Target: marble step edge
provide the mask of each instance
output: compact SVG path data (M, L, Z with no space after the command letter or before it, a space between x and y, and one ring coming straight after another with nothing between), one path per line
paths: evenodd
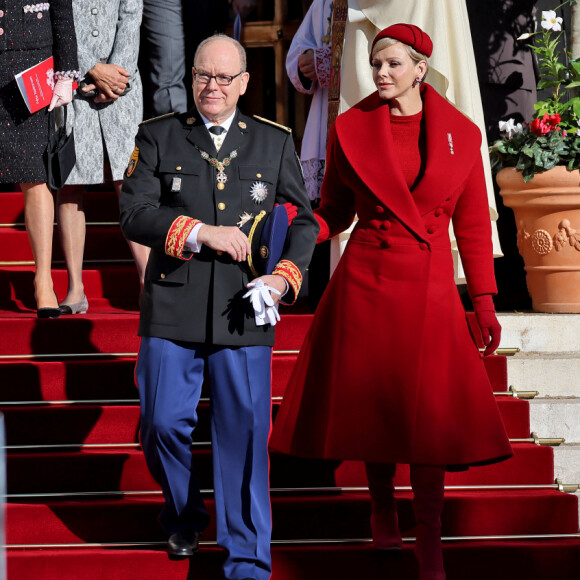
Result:
M511 313L499 312L498 318L502 328L502 336L500 347L507 348L517 348L522 353L538 352L543 353L575 353L580 354L580 341L578 337L578 325L580 321L580 314L560 314L525 312L515 312Z
M530 401L530 427L533 431L541 433L544 438L550 438L559 437L564 439L567 444L580 444L580 399L575 400L565 399L559 399L557 400L536 400Z
M508 384L517 390L538 391L538 397L575 397L580 396L580 339L579 342L579 351L573 352L546 353L542 352L520 352L507 358Z

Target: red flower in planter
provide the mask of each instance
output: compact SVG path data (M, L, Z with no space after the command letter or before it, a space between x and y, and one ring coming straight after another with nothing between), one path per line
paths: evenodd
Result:
M549 114L545 113L542 118L537 118L529 123L529 127L531 132L537 135L544 135L554 130L561 130L558 126L561 121L561 118L559 114Z

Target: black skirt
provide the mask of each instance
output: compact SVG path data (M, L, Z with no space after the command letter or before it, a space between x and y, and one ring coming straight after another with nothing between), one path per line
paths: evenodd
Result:
M13 75L32 67L51 56L50 46L42 49L9 51L0 52L0 183L37 183L46 182L45 152L48 139L48 113L46 108L30 115Z

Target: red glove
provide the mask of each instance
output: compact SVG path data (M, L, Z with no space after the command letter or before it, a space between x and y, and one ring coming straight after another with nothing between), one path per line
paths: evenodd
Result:
M495 313L494 303L490 294L484 294L472 298L472 302L477 323L480 329L484 345L486 348L484 352L484 357L494 353L500 343L501 335L501 327Z
M289 202L287 202L283 204L287 211L288 215L288 223L289 227L291 225L294 218L296 217L297 213L297 206L294 205Z

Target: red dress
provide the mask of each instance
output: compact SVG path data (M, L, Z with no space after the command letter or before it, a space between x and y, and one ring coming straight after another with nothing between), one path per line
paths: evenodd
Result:
M452 220L471 296L495 293L490 222L480 151L481 136L476 126L426 84L423 88L426 163L412 192L403 173L391 131L389 107L375 92L337 119L330 133L321 207L316 211L322 222L322 239L344 231L357 215L359 219L319 305L290 380L273 429L270 447L286 453L309 457L448 466L458 468L504 460L513 453L479 352L471 336L455 283L448 228Z

